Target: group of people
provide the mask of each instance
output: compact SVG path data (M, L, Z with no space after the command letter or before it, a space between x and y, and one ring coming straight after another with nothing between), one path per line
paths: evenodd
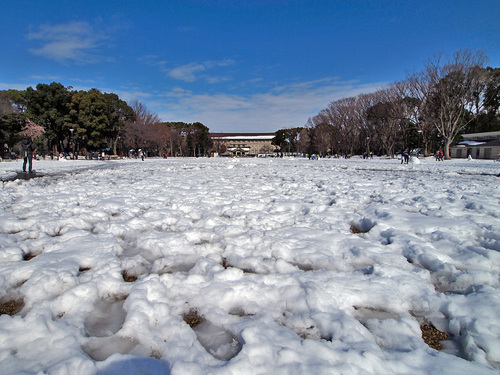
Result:
M33 174L33 156L36 148L33 142L30 137L26 136L21 143L23 163L23 172L26 173L26 168L28 165L28 172ZM401 164L408 164L410 159L410 155L407 149L401 153ZM435 154L436 161L444 161L444 155L442 151L438 150ZM139 154L143 162L145 157L145 151L140 149ZM363 154L363 158L368 158L368 155L372 158L374 153L369 153L371 154ZM316 159L316 155L312 155L312 160ZM164 158L168 157L165 153ZM497 176L500 177L500 172ZM311 156L308 157L311 159ZM500 160L500 153L499 158Z
M410 159L410 154L408 150L406 150L402 152L401 157L401 164L406 163L404 164L408 164ZM443 151L439 150L434 154L436 161L444 161L444 155Z

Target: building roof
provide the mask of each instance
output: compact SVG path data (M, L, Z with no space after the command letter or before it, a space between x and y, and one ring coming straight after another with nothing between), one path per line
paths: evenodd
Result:
M467 146L477 146L485 144L485 142L469 141L463 141L458 143L459 147L460 145Z
M275 133L209 133L209 137L213 139L236 140L240 139L251 140L259 140L257 139L265 140L269 140L273 139L276 135Z
M495 139L500 139L500 131L494 131L492 132L473 133L465 134L461 134L465 141L466 140L485 140L483 141Z
M500 140L492 140L487 142L467 141L463 141L457 144L456 147L493 147L500 146Z

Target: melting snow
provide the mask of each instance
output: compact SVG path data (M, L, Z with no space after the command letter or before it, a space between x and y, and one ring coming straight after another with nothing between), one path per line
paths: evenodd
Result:
M497 373L500 366L500 192L498 174L500 164L491 161L459 160L440 162L425 158L404 166L396 159L176 159L119 161L41 161L34 164L42 178L12 180L21 162L0 163L2 181L0 228L0 303L13 306L11 313L0 315L0 366L2 373L95 374L202 374L209 373L240 374L302 373L445 374ZM431 348L423 341L420 325L429 323L449 335L440 352ZM187 322L186 314L196 311L197 322Z

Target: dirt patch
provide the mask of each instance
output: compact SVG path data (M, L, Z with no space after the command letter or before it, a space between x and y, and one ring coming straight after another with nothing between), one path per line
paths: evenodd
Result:
M443 347L440 341L448 339L448 334L437 329L433 325L427 324L421 324L420 326L422 333L422 337L425 343L432 348L440 351Z
M139 278L136 275L130 274L126 271L123 271L122 273L124 281L127 282L134 282Z
M225 269L231 268L235 268L239 269L243 271L243 273L257 274L258 273L249 268L243 268L237 267L229 263L226 258L223 257L222 259L221 266Z
M26 253L24 254L23 255L23 259L24 261L28 261L32 259L38 255L36 254L30 253Z
M315 269L312 265L308 264L295 263L291 263L292 265L296 267L302 271L307 272L314 271Z
M0 304L0 315L4 315L4 314L12 316L16 314L16 313L20 311L24 304L23 300L10 300Z
M365 233L353 225L351 225L350 229L351 233L356 234L358 234Z
M196 327L198 325L204 321L205 319L199 315L196 309L192 309L186 313L183 314L183 320L192 328Z
M252 313L246 313L244 309L240 307L238 307L230 310L229 313L231 315L242 317L251 317L256 315Z

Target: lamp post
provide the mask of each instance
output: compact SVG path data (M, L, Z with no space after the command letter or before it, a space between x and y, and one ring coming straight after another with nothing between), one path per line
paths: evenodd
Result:
M73 147L71 148L72 150L72 159L74 159L74 142L73 134L74 130L75 129L71 128L69 129L71 134L70 141L70 146L72 145Z
M419 135L418 134L417 145L417 155L416 155L418 159L418 153L419 153L418 151L420 143L420 138L422 135L423 131L421 130L417 130L417 132Z

